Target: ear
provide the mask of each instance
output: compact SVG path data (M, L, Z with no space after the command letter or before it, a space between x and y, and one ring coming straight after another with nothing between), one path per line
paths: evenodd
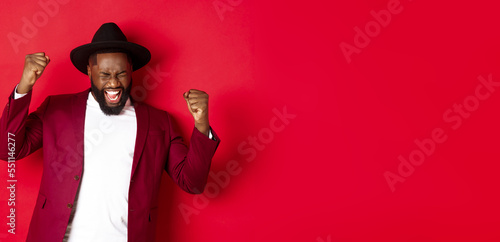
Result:
M87 73L90 78L91 75L91 66L89 65L87 65Z

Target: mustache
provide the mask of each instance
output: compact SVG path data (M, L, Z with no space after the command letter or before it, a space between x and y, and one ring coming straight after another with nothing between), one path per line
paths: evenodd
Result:
M116 90L118 89L122 91L126 90L122 87L118 87L120 88L104 88L99 92L103 93L107 90Z

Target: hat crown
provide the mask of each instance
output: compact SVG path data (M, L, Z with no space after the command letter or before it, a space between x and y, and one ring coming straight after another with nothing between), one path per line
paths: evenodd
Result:
M107 41L127 41L126 37L119 27L114 23L105 23L97 30L92 39L92 43Z

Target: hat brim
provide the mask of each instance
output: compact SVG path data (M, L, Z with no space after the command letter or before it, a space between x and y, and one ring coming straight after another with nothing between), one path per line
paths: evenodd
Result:
M81 72L87 76L87 67L90 55L100 50L109 49L122 49L130 54L132 58L133 71L138 70L149 62L151 58L151 55L148 49L140 45L131 42L121 41L103 41L96 43L91 43L80 46L72 50L70 54L70 58L74 66Z

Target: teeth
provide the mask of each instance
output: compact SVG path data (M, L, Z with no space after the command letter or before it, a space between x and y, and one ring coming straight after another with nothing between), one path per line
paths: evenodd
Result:
M107 90L105 91L107 95L106 96L112 101L116 101L118 99L120 91L115 91Z

